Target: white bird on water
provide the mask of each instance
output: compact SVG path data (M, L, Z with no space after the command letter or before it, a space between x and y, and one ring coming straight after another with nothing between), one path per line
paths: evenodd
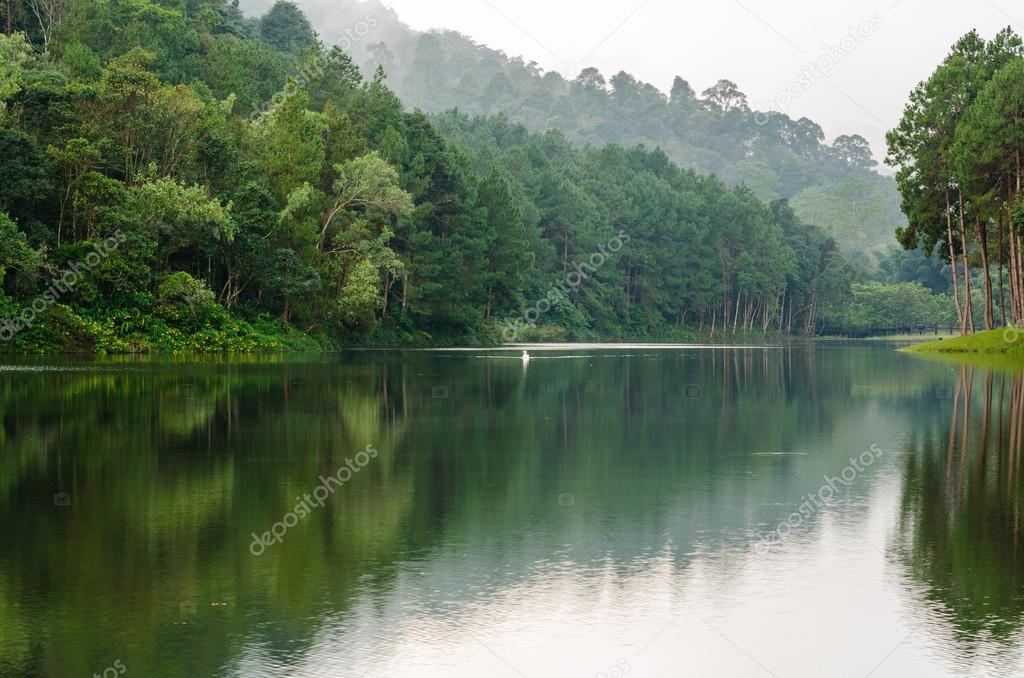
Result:
M531 358L528 352L529 351L524 350L522 353L522 360L524 364L529 362Z

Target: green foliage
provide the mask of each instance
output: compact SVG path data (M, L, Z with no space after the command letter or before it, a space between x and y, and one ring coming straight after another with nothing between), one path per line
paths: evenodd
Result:
M65 46L61 59L74 78L85 81L94 81L99 79L102 73L102 64L98 55L86 45L79 43L72 43Z
M254 122L250 129L250 154L260 168L269 178L271 188L278 199L284 199L294 190L306 183L316 184L325 160L325 145L323 141L328 127L320 114L308 110L309 96L289 78L284 93L269 111Z
M215 306L215 297L213 293L203 281L197 280L187 273L183 272L179 272L169 275L166 280L159 285L157 299L158 303L183 302L191 312L203 311Z
M878 255L878 264L877 277L880 282L892 284L897 283L918 282L934 293L950 295L952 289L948 268L940 260L927 256L921 249L907 251L895 246Z
M983 294L981 302L985 327L992 330L997 320L1020 320L1023 307L1020 302L1019 265L1012 260L1009 268L1010 312L995 308L993 277L997 276L1002 289L1004 263L1019 247L1020 228L1013 217L1021 185L1021 154L1024 149L1024 125L1021 120L1024 97L1024 43L1009 27L987 42L974 31L961 38L930 78L915 88L898 127L888 134L889 163L898 167L897 180L910 223L897 234L906 249L918 249L949 262L952 276L965 282L962 291L958 284L953 290L961 332L971 333L977 325L971 288L972 266L980 263Z
M11 36L0 35L0 62L3 66L0 70L0 121L3 121L7 101L22 89L20 81L26 66L31 64L34 59L32 48L23 33L17 33Z
M215 199L210 199L205 190L198 186L186 187L168 178L160 178L134 187L132 196L140 220L160 245L160 254L166 259L169 255L195 245L201 246L214 242L230 242L234 236L234 222L230 215L231 203L225 206Z
M15 130L0 128L0 177L0 211L6 212L19 221L25 221L35 216L37 206L52 196L51 169L49 160L30 136Z
M0 222L5 313L14 314L112 239L116 241L33 327L13 338L14 350L147 351L236 350L374 343L438 343L506 340L511 325L522 339L684 338L815 331L846 302L850 283L860 275L823 230L803 222L785 200L767 207L752 190L677 167L661 150L614 145L581 150L560 132L532 133L503 116L471 117L454 112L436 118L405 110L379 70L366 82L348 53L320 46L301 13L290 3L277 3L255 28L222 0L75 3L48 45L53 60L36 59L21 37L0 44L15 65L3 74L7 122L0 129L0 206L10 217ZM735 86L723 80L700 100L680 81L670 102L623 72L606 82L594 71L582 74L570 96L589 97L623 117L650 120L649 107L671 105L672 116L748 116L747 105ZM861 139L847 137L832 160L857 169L869 164ZM803 122L792 142L813 156L820 130ZM491 95L499 99L524 83L491 82ZM419 87L440 75L428 58ZM441 37L421 43L425 54L446 43ZM785 180L760 167L764 185Z
M920 324L929 325L933 324L942 325L953 322L948 297L933 294L919 283L903 283L888 285L875 282L852 284L852 302L846 312L846 320L849 327L879 328L905 326Z
M315 43L316 37L311 26L303 13L294 3L284 0L280 0L260 19L260 35L261 39L273 45L278 49L284 51L293 51L307 49Z
M0 211L0 294L4 292L3 285L9 272L19 274L23 276L33 276L40 263L40 255L28 245L26 235L17 228L17 224L5 214Z

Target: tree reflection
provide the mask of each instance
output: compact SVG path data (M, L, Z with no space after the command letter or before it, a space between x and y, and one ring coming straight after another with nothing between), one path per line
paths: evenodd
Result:
M951 629L966 658L993 639L1010 652L1024 625L1024 551L1021 541L1021 502L1023 487L1020 468L1021 449L1024 444L1024 374L962 366L957 371L955 388L949 391L940 386L935 393L950 400L949 422L928 429L909 447L904 475L898 532L893 547L910 580L907 588L932 621L931 629L943 635Z
M918 407L946 366L920 367L888 351L809 349L742 349L536 359L524 374L520 360L471 355L352 353L320 363L114 364L109 368L0 375L0 675L90 675L119 657L139 676L220 675L254 664L286 673L325 646L359 649L362 630L402 622L411 572L436 574L415 602L463 609L524 584L542 564L571 568L584 579L607 568L620 575L642 571L660 553L684 575L703 554L751 553L758 530L786 519L797 498L846 465L851 454L912 425L930 431L909 463L903 510L904 558L952 606L985 605L1005 625L1016 616L1015 542L1009 539L1011 479L1020 474L994 451L1021 447L1022 386L997 376L961 377L949 421L945 400ZM258 558L249 551L253 532L265 532L317 484L369 443L381 454L349 484ZM996 628L979 607L960 614ZM71 507L53 505L58 491L70 495ZM867 497L867 476L848 494Z

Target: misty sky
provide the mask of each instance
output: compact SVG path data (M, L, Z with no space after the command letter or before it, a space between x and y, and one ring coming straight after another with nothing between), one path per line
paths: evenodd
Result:
M467 34L477 41L573 77L584 66L594 65L608 76L622 69L667 91L675 74L683 75L699 93L720 78L734 79L756 107L783 110L795 119L806 115L822 125L830 140L840 133L860 133L870 140L880 161L884 153L884 131L897 122L910 89L931 72L959 36L976 27L987 38L1009 24L1021 33L1024 8L1004 0L976 0L970 3L941 0L887 0L844 3L803 0L636 0L597 3L589 0L389 0L403 21L417 29L448 28ZM819 61L831 70L826 78L813 71L799 83L804 65ZM798 95L791 102L777 98L791 86ZM857 37L846 41L852 27L864 25Z

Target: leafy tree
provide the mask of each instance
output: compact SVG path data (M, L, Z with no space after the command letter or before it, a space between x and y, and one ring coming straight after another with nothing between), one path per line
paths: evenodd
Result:
M89 46L79 43L71 43L64 47L61 60L67 67L75 78L85 81L94 81L100 79L102 72L102 63L99 57Z
M186 304L192 314L214 305L215 296L202 280L197 280L185 272L177 272L167 277L159 286L157 297L157 302L166 303L180 302Z
M316 185L325 159L325 145L324 138L327 128L322 116L307 109L310 97L289 78L284 93L272 108L255 121L249 130L251 154L264 173L268 176L271 189L279 200L284 201L292 191L304 184Z
M380 213L397 217L408 216L413 208L411 196L399 187L399 179L397 171L382 159L376 151L334 167L337 175L327 209L320 226L320 248L324 248L329 229L342 211L358 211L370 216Z
M23 276L34 276L37 268L41 262L40 254L29 246L25 234L19 230L16 223L5 214L0 211L0 293L3 293L6 281L9 273L17 273Z
M40 211L53 196L53 180L51 163L38 147L34 139L20 132L0 127L0 212L4 212L19 222L27 224L40 215Z
M486 231L490 244L486 257L489 263L486 279L487 297L484 315L486 319L513 311L521 305L523 292L533 263L533 256L529 249L523 211L505 172L499 168L494 168L480 183L477 196L478 205L486 210Z
M832 151L841 161L852 167L865 168L873 167L879 163L874 160L870 145L861 135L842 135L833 142Z
M917 282L936 294L951 295L952 290L948 274L942 262L926 255L921 249L908 251L897 247L893 247L878 256L878 270L877 277L880 282L889 284Z
M589 67L582 70L576 79L574 84L579 87L582 91L592 93L606 90L607 84L605 79L597 68Z
M679 76L675 76L670 95L670 100L674 105L688 107L697 99L696 94L691 85L685 80Z
M261 39L273 45L281 51L290 52L307 49L313 46L316 41L316 35L302 11L293 3L286 0L279 0L274 5L260 20L260 35Z
M235 234L235 223L230 214L231 205L222 205L219 200L210 198L204 189L198 186L186 187L166 177L142 183L132 189L131 199L141 224L145 225L146 232L158 246L157 251L163 262L170 262L174 256L189 251L193 256L198 253L212 253L216 243L232 241Z
M734 109L747 110L748 107L746 95L742 93L734 82L724 79L718 81L715 85L704 91L702 95L706 101L723 113L727 113Z
M0 70L0 121L3 121L7 102L22 89L22 80L24 69L33 65L34 59L32 48L25 38L24 34L10 34L0 37L0 63L4 63L4 68Z
M48 51L55 32L60 28L71 8L71 0L23 0L37 22L42 39L44 52Z
M921 324L943 324L949 321L951 316L948 302L944 297L934 294L918 283L902 283L888 285L876 282L854 283L852 287L852 302L846 313L846 321L850 327L874 328L907 326Z

